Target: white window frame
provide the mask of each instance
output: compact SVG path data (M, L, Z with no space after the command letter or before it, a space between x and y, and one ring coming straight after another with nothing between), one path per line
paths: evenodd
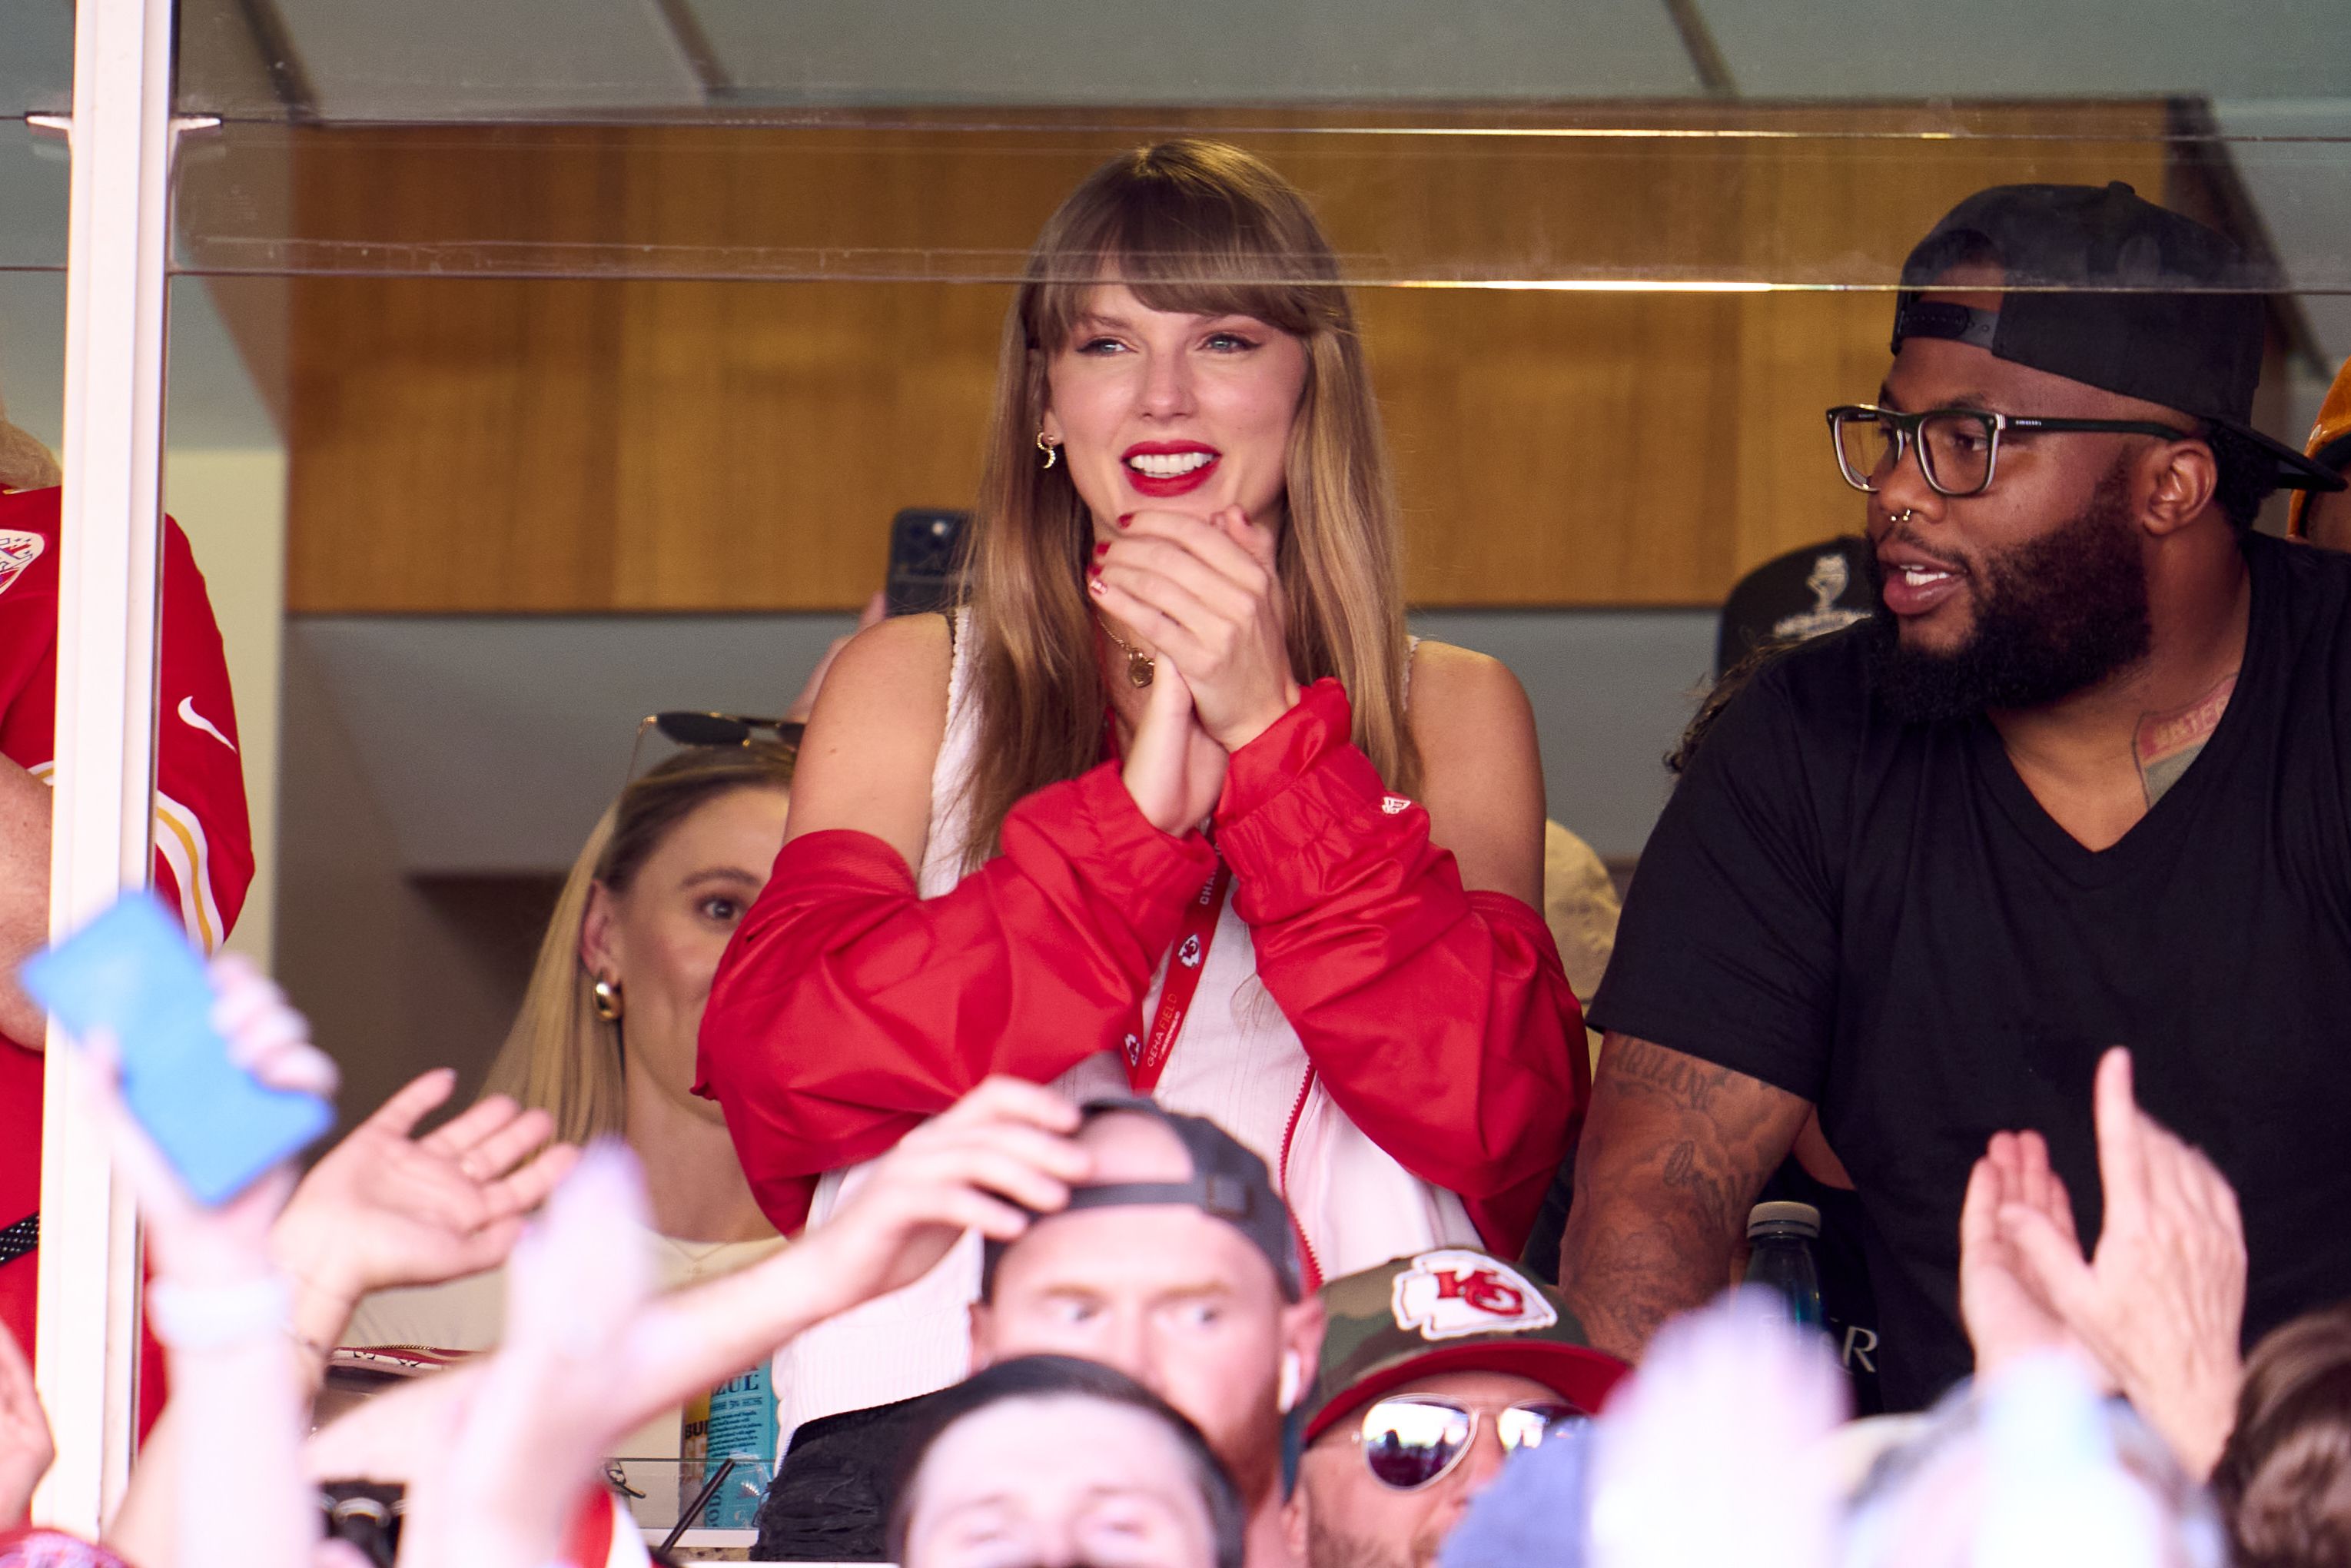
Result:
M169 235L172 40L171 0L78 0L75 37L64 402L64 465L50 918L52 935L72 928L129 888L150 881L166 277ZM103 1138L87 1122L77 1060L52 1026L46 1071L36 1378L52 1426L57 1458L34 1501L37 1520L96 1538L126 1487L135 1438L141 1255L130 1194L111 1177Z

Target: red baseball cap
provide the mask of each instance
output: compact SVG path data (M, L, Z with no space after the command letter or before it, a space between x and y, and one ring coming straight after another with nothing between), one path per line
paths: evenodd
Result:
M1416 1380L1445 1372L1473 1370L1515 1374L1541 1384L1582 1412L1595 1414L1628 1367L1615 1357L1589 1346L1579 1321L1552 1291L1501 1260L1472 1248L1447 1248L1421 1252L1331 1281L1319 1292L1326 1310L1326 1332L1311 1392L1304 1406L1304 1439L1310 1442L1343 1417L1380 1396Z

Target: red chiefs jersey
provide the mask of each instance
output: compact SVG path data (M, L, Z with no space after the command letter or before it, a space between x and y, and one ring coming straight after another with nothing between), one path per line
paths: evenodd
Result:
M253 874L252 841L231 692L221 640L203 580L183 531L166 518L162 563L153 879L156 892L209 952L219 945L241 907ZM0 754L46 782L53 775L57 636L60 490L0 491ZM0 1228L16 1223L38 1207L43 1065L41 1054L0 1038ZM0 1320L31 1351L37 1254L0 1266Z

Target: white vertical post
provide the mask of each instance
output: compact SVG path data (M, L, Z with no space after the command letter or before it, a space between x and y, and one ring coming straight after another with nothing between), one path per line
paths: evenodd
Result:
M51 932L67 930L150 875L161 452L171 137L172 0L78 0L71 145ZM57 1458L35 1502L42 1521L95 1537L126 1484L134 1436L140 1266L134 1214L111 1178L103 1141L85 1123L77 1080L78 1063L52 1030L47 1057L41 1198L37 1380L53 1425Z

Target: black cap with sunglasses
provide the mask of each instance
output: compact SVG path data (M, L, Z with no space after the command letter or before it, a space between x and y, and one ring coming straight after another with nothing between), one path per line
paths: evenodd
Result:
M2220 427L2274 460L2280 487L2329 490L2344 488L2341 477L2250 423L2266 341L2266 294L2273 289L2226 236L2199 222L2144 200L2117 181L2103 187L2026 183L1990 188L1962 201L1913 249L1904 267L1892 342L1895 352L1910 337L1968 342L2004 360L2169 409ZM1988 263L2001 273L2000 308L1989 311L1924 295L1953 268ZM2123 422L2030 421L2036 428L2139 429L2177 437L2198 433ZM1970 494L1963 482L1937 489Z
M1302 1410L1309 1444L1343 1420L1358 1420L1366 1461L1376 1479L1403 1490L1427 1485L1452 1469L1475 1438L1477 1414L1438 1397L1404 1392L1417 1380L1449 1372L1476 1370L1514 1374L1549 1387L1559 1400L1529 1402L1500 1413L1498 1435L1507 1449L1540 1442L1561 1424L1594 1414L1626 1369L1625 1363L1588 1345L1579 1322L1553 1291L1498 1258L1472 1249L1448 1248L1423 1252L1331 1281L1321 1291L1328 1323L1313 1384Z

